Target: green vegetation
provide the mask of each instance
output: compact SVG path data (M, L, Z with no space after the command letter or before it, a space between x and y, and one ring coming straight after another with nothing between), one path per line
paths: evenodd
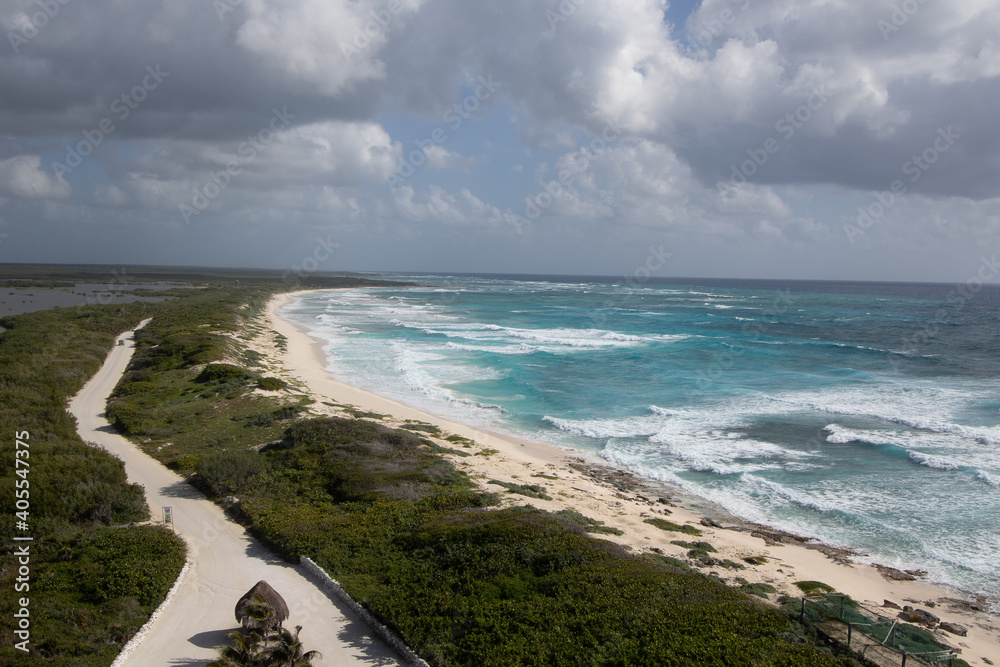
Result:
M509 492L533 498L545 500L552 500L552 497L547 494L545 487L538 485L522 485L494 480L489 480L488 483L500 486L508 490Z
M697 550L708 553L716 553L717 551L712 544L703 541L697 542L688 542L676 540L671 542L671 544L690 550Z
M588 533L604 534L623 535L624 531L614 527L605 526L603 522L587 517L575 510L571 509L564 509L555 513L555 516L568 521L583 528Z
M32 280L24 279L18 280L0 279L0 288L29 289L63 289L75 287L75 283L65 281L47 280Z
M413 431L428 433L434 436L440 436L442 431L436 426L428 423L409 420L400 426L400 428Z
M261 455L251 451L237 450L223 450L210 452L198 458L195 468L201 480L209 492L217 496L223 496L233 493L242 488L255 476L263 471L264 463Z
M363 419L375 419L380 420L385 419L388 415L376 412L359 410L355 408L348 408L346 412L356 418Z
M693 573L697 571L686 562L676 558L659 554L646 554L645 557L650 560L667 565L673 568L686 572Z
M764 583L748 583L745 579L739 578L740 590L748 594L766 598L771 594L776 593L777 589L772 585Z
M152 304L132 304L114 307L94 306L29 313L0 320L7 330L0 335L0 419L11 431L0 443L1 455L12 462L16 445L13 432L28 432L29 468L3 466L0 480L0 542L9 562L13 562L15 527L15 483L27 480L30 493L30 512L26 517L32 538L30 587L31 655L13 649L15 603L20 595L0 595L0 627L8 639L0 650L0 663L14 665L106 666L149 617L169 589L184 563L184 545L173 533L150 527L110 527L148 520L149 512L141 486L128 484L122 462L103 450L88 446L77 435L74 421L65 410L66 402L101 365L117 334L134 326L153 308ZM17 568L5 567L0 574L0 588L14 592Z
M215 497L238 496L233 512L269 547L290 561L308 555L435 667L578 665L805 665L822 667L854 664L828 655L811 644L788 640L791 625L785 614L753 602L745 594L667 557L636 557L585 532L602 525L577 513L552 514L526 506L497 510L498 494L484 493L439 454L447 450L418 433L355 419L289 417L271 421L276 412L305 400L293 390L278 398L249 391L260 380L236 335L247 318L259 312L275 284L254 283L242 274L243 288L225 286L199 290L166 290L167 302L93 310L127 319L106 326L104 342L91 351L92 366L60 391L74 391L102 360L114 334L153 314L153 321L137 334L137 353L107 412L147 452L185 474ZM50 614L72 612L82 619L80 637L91 643L61 664L105 666L132 629L115 615L114 601L70 602L67 592ZM147 614L139 601L156 595L160 581L141 568L136 581L94 569L89 581L114 581L136 598L117 598L122 606ZM52 561L68 539L79 558L60 562L60 567L94 567L86 543L68 535L59 537ZM86 357L87 343L73 332L58 346L23 345L47 351L74 346L73 354L58 352L52 358ZM699 530L658 519L649 522L665 530L700 536ZM129 504L111 506L112 523L126 523ZM64 640L71 622L63 617L47 635ZM544 486L504 484L505 490L545 494ZM82 482L80 491L99 477L83 470L65 483ZM61 415L65 393L48 400L52 413ZM68 367L63 362L46 365L39 360L34 365L56 374ZM86 604L102 604L100 615L80 616ZM223 364L227 360L242 359L248 368ZM135 552L156 552L148 544ZM127 553L114 556L131 563Z
M682 525L659 518L650 518L643 521L664 531L677 532L697 536L702 535L702 531L689 525Z
M260 388L267 391L279 391L285 389L287 385L284 381L278 378L270 377L260 377L257 382Z
M317 651L306 651L299 637L302 626L296 626L295 631L290 631L286 628L277 628L268 633L232 631L226 634L233 646L218 646L220 657L208 663L206 667L307 667L313 664L313 660L322 659L322 655Z
M800 581L793 584L798 588L806 595L815 595L835 592L835 589L831 586L821 582L815 581Z
M747 563L751 565L757 565L766 564L768 561L766 557L762 556L756 556L752 557L744 557L743 560Z

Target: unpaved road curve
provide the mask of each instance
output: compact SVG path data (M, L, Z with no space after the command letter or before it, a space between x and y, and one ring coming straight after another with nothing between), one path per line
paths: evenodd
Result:
M122 375L135 349L132 331L119 337L126 345L114 347L100 370L71 401L69 411L77 418L79 436L114 453L124 461L129 481L143 485L155 520L162 517L162 507L171 506L177 532L188 541L190 567L177 592L147 636L124 664L137 667L178 666L201 666L218 656L214 648L226 641L225 633L238 627L234 615L235 602L260 579L267 580L285 599L291 612L285 627L304 626L301 634L306 650L318 650L324 655L318 666L364 665L373 666L396 666L406 664L388 647L370 634L366 625L320 590L312 577L302 569L280 561L247 534L241 526L227 519L222 511L174 473L114 432L104 417L106 400Z

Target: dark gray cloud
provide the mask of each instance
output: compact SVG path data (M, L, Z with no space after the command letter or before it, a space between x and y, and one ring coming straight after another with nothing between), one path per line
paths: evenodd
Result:
M586 274L593 265L627 266L638 238L664 238L688 245L719 274L752 270L752 261L734 259L748 243L757 249L761 264L802 272L801 252L828 258L817 278L857 264L860 250L886 253L886 275L917 277L920 269L899 259L900 247L948 239L949 271L961 273L962 253L994 243L1000 164L997 127L1000 9L983 0L931 3L705 0L683 25L663 20L669 5L661 0L351 0L183 0L125 4L110 0L0 0L0 91L0 227L8 236L0 250L42 259L43 230L66 232L63 256L107 261L106 239L124 239L122 250L168 263L184 246L197 245L200 264L215 256L229 263L283 265L302 250L278 248L280 238L308 245L318 232L331 230L356 247L351 268L414 268L412 248L461 248L489 259L491 270L545 270L538 257L559 257L559 269ZM417 175L391 190L386 184L421 137L393 136L387 117L446 126L444 113L465 98L477 109L451 133L459 138L418 155ZM907 191L861 236L844 235L859 209L896 181ZM475 140L501 134L510 108L517 117L514 146L469 149ZM575 142L602 134L612 140L582 158ZM520 171L537 176L516 195L503 180ZM605 251L599 260L588 252L565 253L587 239ZM497 82L495 91L473 100L480 76ZM503 162L514 153L521 166Z

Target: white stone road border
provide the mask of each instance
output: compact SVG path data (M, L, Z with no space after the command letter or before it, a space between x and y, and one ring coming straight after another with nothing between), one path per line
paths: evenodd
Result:
M190 567L190 561L186 560L185 564L180 572L173 585L162 602L153 613L148 620L139 630L126 644L122 649L117 658L111 663L110 667L122 667L129 658L131 654L139 645L151 630L153 626L163 611L171 602Z
M419 667L429 667L429 665L407 646L401 638L382 624L366 609L349 596L339 583L308 557L300 556L300 564L309 572L321 580L323 587L346 605L381 638L401 656L410 663Z

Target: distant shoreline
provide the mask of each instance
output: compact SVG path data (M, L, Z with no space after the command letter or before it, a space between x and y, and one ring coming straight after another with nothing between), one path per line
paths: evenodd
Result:
M768 562L736 570L707 567L725 579L744 578L750 582L772 584L781 594L802 595L792 584L797 581L821 581L861 602L881 607L884 600L923 607L932 600L936 616L969 627L967 638L944 634L941 638L963 649L962 657L972 665L985 665L979 657L1000 658L1000 617L949 606L949 601L963 596L945 587L920 581L898 581L885 578L875 566L847 562L848 551L812 544L806 546L779 532L763 527L754 532L752 524L703 511L710 502L684 499L685 493L671 493L664 503L649 495L659 489L670 490L668 485L622 471L616 484L614 467L598 459L587 460L583 454L484 430L420 410L333 379L325 370L328 364L322 343L298 325L278 316L277 311L297 295L324 290L306 290L275 295L266 306L267 325L287 339L286 350L262 350L302 384L318 401L314 407L330 414L343 414L342 407L321 405L324 400L350 405L362 411L391 415L381 423L400 425L405 419L433 424L443 431L473 440L488 456L448 457L460 469L465 471L486 490L500 491L487 480L544 485L553 500L545 501L506 494L505 504L530 504L549 511L571 508L625 532L622 536L602 535L636 554L652 551L683 559L686 550L669 543L674 540L691 539L679 533L664 532L644 522L646 518L668 517L671 522L697 528L719 550L718 557L745 563L744 558L764 556ZM719 518L730 530L703 525L703 518Z

